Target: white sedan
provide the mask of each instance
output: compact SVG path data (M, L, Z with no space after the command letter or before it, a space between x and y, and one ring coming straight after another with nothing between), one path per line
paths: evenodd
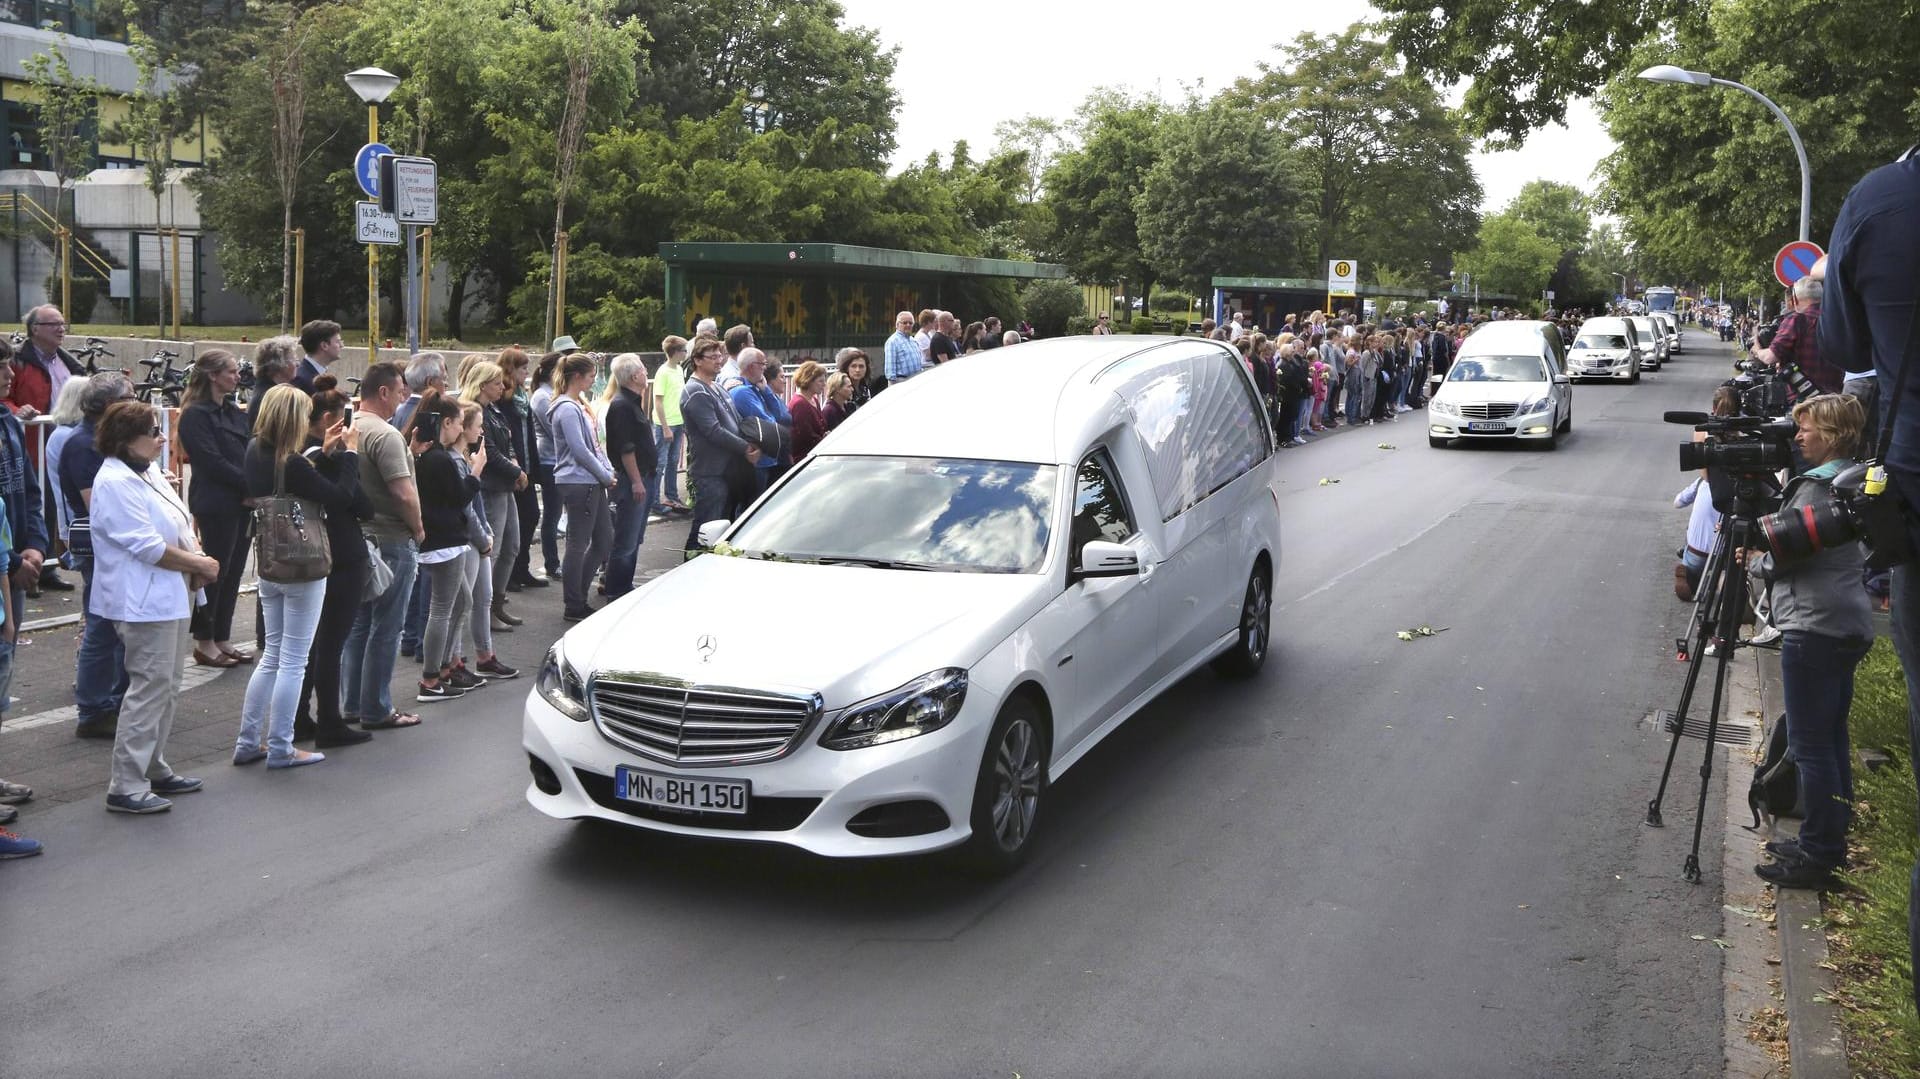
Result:
M1541 356L1524 355L1479 355L1457 359L1428 406L1430 445L1437 448L1459 441L1491 440L1544 442L1548 449L1556 448L1559 434L1571 430L1573 414L1571 389L1567 376L1553 371L1549 362Z

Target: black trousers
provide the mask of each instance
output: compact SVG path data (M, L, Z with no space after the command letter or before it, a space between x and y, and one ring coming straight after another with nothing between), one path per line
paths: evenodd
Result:
M230 639L233 618L251 538L251 513L239 506L234 512L196 516L205 553L219 562L220 570L219 579L207 589L207 603L194 609L191 621L191 635L195 641L225 641Z
M370 568L364 561L356 566L344 567L336 566L327 579L321 615L312 644L296 718L298 726L316 725L309 703L317 698L318 730L337 730L344 726L341 714L341 664L343 648L359 609L366 597Z
M534 547L535 525L540 521L539 485L529 483L528 488L515 492L514 499L519 519L521 543L512 566L510 580L524 581L530 577L530 554Z

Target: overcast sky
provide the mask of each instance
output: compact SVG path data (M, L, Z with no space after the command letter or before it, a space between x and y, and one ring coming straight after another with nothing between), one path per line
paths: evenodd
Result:
M965 138L979 157L992 149L996 123L1032 113L1066 119L1093 88L1112 85L1179 101L1185 85L1203 81L1208 94L1255 70L1260 62L1286 67L1280 47L1302 32L1333 33L1375 14L1368 4L1354 0L1327 0L1271 6L1262 21L1262 4L1225 9L1157 0L976 0L958 7L897 0L842 0L850 24L875 28L885 44L900 47L895 85L900 96L897 165L923 159L931 150L946 155L956 140ZM1569 110L1569 127L1538 130L1521 150L1473 155L1489 211L1499 209L1528 181L1542 177L1594 191L1593 169L1613 147L1593 110L1582 101ZM1184 30L1172 16L1190 10L1192 29Z

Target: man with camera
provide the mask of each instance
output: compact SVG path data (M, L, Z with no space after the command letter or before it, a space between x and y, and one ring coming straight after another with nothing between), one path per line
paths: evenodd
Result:
M1908 534L1920 539L1914 507L1920 488L1920 378L1904 369L1920 361L1920 332L1916 332L1916 290L1920 288L1920 154L1916 146L1895 162L1870 172L1851 190L1836 220L1830 240L1826 280L1827 304L1818 332L1821 353L1835 363L1862 369L1869 356L1882 392L1880 423L1891 489L1886 496L1904 502ZM1920 635L1920 584L1910 563L1894 568L1891 606L1893 642L1907 679L1911 760L1920 777ZM1920 865L1915 866L1910 880L1909 923L1914 969L1920 969Z
M1792 290L1790 308L1770 334L1764 329L1758 334L1751 354L1757 359L1783 371L1798 368L1820 393L1840 393L1845 377L1845 367L1827 360L1818 346L1817 335L1822 316L1824 286L1821 279L1809 274L1796 282Z

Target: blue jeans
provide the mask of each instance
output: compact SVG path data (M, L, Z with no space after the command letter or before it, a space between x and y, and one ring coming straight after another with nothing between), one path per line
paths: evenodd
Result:
M639 500L632 497L630 484L624 482L619 490L626 496L615 500L613 507L612 542L605 578L606 589L610 597L618 597L632 590L638 551L644 541L650 511L657 500L658 486L650 487L647 500Z
M246 752L261 744L262 726L266 727L266 746L270 761L283 761L293 757L293 726L312 643L320 620L326 587L325 579L288 584L261 579L258 586L266 643L244 694L241 725L235 749Z
M1311 427L1314 407L1314 399L1309 396L1303 399L1299 407L1295 425L1296 436L1306 437Z
M348 721L383 722L393 713L391 683L397 659L397 644L417 570L417 548L411 538L381 542L378 546L380 556L393 571L393 583L379 596L360 605L342 655L343 717Z
M678 476L686 445L686 434L684 425L675 425L670 428L656 424L656 441L659 448L660 467L651 490L650 496L656 505L666 501L680 502Z
M1842 865L1854 791L1848 721L1856 667L1870 647L1870 641L1789 630L1782 633L1780 661L1790 747L1796 759L1800 797L1806 813L1800 832L1800 847L1810 860L1829 868Z
M82 639L77 655L74 697L79 721L86 722L118 710L129 683L125 667L124 646L111 620L93 614L90 609L91 563L83 569L82 605L87 609Z
M415 577L405 618L400 636L400 647L403 652L417 654L421 651L431 600L431 583L428 575L423 573Z

